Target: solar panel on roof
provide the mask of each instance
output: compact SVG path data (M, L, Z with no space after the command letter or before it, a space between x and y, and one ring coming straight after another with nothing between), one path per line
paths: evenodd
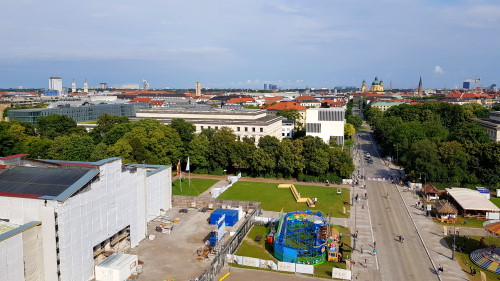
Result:
M16 166L11 168L2 170L0 173L0 192L31 195L50 196L56 196L60 194L86 174L90 170L86 169L76 169L54 168L28 167Z

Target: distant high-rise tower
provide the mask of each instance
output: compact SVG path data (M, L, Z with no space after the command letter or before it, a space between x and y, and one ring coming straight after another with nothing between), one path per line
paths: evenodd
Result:
M418 96L423 96L422 80L421 75L420 78L418 88Z
M76 83L74 79L73 78L72 85L72 93L75 93L77 91L76 87Z
M366 81L364 80L362 81L361 92L366 92Z
M201 96L201 84L200 82L196 82L195 95L197 96Z
M268 84L264 84L264 90L268 90L269 88Z
M84 83L83 90L85 93L88 93L88 83L86 79L85 79Z
M62 81L61 77L53 76L51 77L49 77L49 90L54 90L58 91L58 94L59 96L63 94L63 90Z
M147 80L143 80L143 86L144 90L148 90L150 89L150 85L148 81Z

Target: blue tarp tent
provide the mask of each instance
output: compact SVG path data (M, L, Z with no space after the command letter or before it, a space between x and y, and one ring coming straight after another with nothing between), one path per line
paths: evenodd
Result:
M210 216L210 224L215 225L220 218L224 215L227 217L225 217L226 225L229 226L233 226L237 223L238 219L238 210L222 209L216 209Z

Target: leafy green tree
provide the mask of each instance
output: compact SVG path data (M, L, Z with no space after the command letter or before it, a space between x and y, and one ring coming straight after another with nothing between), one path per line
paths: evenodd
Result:
M223 128L214 131L213 136L210 140L210 150L211 166L213 170L219 169L226 169L231 166L231 156L234 150L234 145L236 137L231 129L227 127L221 127Z
M457 123L452 131L450 138L451 140L455 140L461 143L485 143L490 142L489 136L486 131L486 129L475 123L465 121L463 122Z
M446 173L439 158L438 148L436 144L426 138L411 145L410 149L408 151L403 157L402 161L409 176L414 179L424 177L429 181L438 181L443 179Z
M330 171L336 174L342 178L350 178L355 169L355 166L351 157L349 154L349 151L338 148L333 148L329 150L329 163Z
M303 144L302 140L283 139L280 143L280 147L279 162L279 167L283 173L285 177L290 177L302 173L305 168L305 163L303 155Z
M98 161L104 159L109 158L108 146L104 143L100 143L96 145L90 156L90 161Z
M33 158L40 158L44 159L49 158L49 150L51 149L53 140L31 136L27 138L23 144L23 151L28 154Z
M346 123L345 122L344 129L344 135L349 138L350 138L356 133L356 129L355 128L352 124Z
M95 141L97 143L101 142L106 137L107 133L113 129L116 125L125 123L129 123L128 117L122 116L115 116L107 114L100 115L97 121L97 126L93 129L89 133Z
M94 148L93 141L91 137L87 135L81 136L83 135L73 134L69 136L60 136L55 138L50 149L48 153L50 158L54 159L74 161L88 161L92 152Z
M307 136L302 139L304 147L303 154L305 162L305 170L306 174L313 175L319 175L324 173L328 170L329 166L328 167L329 162L328 151L329 147L318 137L313 137Z
M132 163L136 162L133 158L132 153L133 149L129 143L127 139L121 139L109 147L109 152L110 156L117 157L121 157L123 162L126 163Z
M362 118L358 115L346 115L346 122L353 125L356 130L357 130L361 127L362 123Z
M256 148L253 142L252 143L241 141L236 141L234 144L234 149L232 154L231 155L232 168L238 171L242 169L248 169L250 168L249 157L254 152Z
M196 127L191 123L187 122L183 119L173 119L170 124L171 127L176 130L180 137L182 142L187 143L188 143L194 138L194 134L196 131Z
M190 169L193 171L197 171L198 169L206 171L209 167L209 158L208 158L210 151L210 141L205 134L199 134L194 136L193 140L189 144L186 153L187 156L190 157Z
M36 119L36 127L37 131L41 137L45 137L50 139L54 139L59 136L69 135L78 131L76 122L72 119L65 115L52 114L47 116L41 116Z
M259 175L265 175L266 173L270 173L275 167L275 161L272 155L261 148L257 148L249 157L250 169L254 174Z
M462 182L466 178L467 172L467 167L468 155L461 144L455 141L450 142L445 142L441 143L438 149L439 155L441 162L446 169L446 173L447 173L445 181L448 182Z
M116 125L109 130L104 136L103 141L106 145L110 146L116 143L128 132L132 129L133 125L132 123L122 123Z

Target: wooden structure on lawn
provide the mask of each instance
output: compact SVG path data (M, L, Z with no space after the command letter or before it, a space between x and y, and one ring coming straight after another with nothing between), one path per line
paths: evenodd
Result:
M457 219L458 211L456 207L452 204L449 202L445 200L441 200L433 202L432 207L433 211L436 213L436 217L439 221L449 223L455 223Z
M310 207L315 207L315 201L310 198L302 198L299 192L298 192L293 184L278 184L278 188L289 188L291 191L297 203L308 203L306 204Z
M424 197L426 202L437 200L439 200L439 197L442 192L443 191L438 190L436 187L431 184L427 184L423 187Z

